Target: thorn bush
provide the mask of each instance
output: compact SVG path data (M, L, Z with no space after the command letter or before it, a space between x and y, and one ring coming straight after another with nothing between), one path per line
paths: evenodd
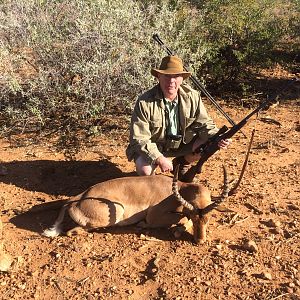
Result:
M250 65L259 65L271 58L270 53L284 37L289 37L298 30L299 1L259 0L220 1L222 0L202 1L163 0L157 1L143 0L139 1L119 0L112 1L98 0L51 1L45 0L2 0L0 6L0 126L2 137L18 133L34 132L40 134L53 132L59 137L58 142L59 148L73 148L69 156L73 158L81 144L80 139L85 140L91 132L98 132L91 129L103 115L129 114L137 95L154 83L154 79L150 74L150 67L157 65L165 54L152 40L152 35L157 32L184 60L202 82L209 79L216 83L228 79L235 79ZM75 134L80 130L82 134Z

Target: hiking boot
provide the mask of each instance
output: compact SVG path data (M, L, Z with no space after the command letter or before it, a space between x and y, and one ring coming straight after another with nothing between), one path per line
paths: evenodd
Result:
M178 176L178 180L181 180L186 173L189 169L190 167L190 163L186 161L184 157L182 156L178 157L177 157L172 160L173 165L173 169L172 173L174 174L175 170L178 165L180 165L179 167Z

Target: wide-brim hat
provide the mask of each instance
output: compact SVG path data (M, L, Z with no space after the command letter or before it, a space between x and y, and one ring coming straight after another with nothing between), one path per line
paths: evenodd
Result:
M191 74L190 72L184 71L183 64L182 60L179 57L175 56L167 56L163 58L160 66L159 69L151 69L151 74L156 77L158 77L158 74L179 75L180 75L185 79L192 75Z

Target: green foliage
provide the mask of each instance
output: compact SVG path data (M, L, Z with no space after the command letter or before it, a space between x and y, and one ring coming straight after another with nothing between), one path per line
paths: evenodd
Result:
M153 79L150 74L149 66L159 59L161 53L153 54L152 38L153 28L147 19L160 18L158 8L150 6L143 11L137 2L120 0L116 1L28 1L15 0L2 2L0 11L1 33L1 42L0 46L1 62L0 97L2 129L10 128L15 132L22 130L42 130L56 126L64 137L65 133L92 126L102 114L123 112L130 107L135 98ZM164 28L166 22L162 21L159 29ZM71 129L68 124L72 121ZM164 16L168 15L165 11Z
M237 80L250 67L264 67L276 61L273 51L281 47L284 41L294 34L292 32L297 32L295 27L299 18L299 5L297 10L297 1L263 0L237 0L239 1L219 0L201 1L191 1L194 6L201 12L197 25L201 35L201 39L205 41L207 48L204 58L204 63L201 70L197 70L200 74L204 71L209 74L211 81L215 84L219 84L223 82Z
M98 0L51 1L47 0L1 0L0 5L0 123L3 135L27 131L42 132L51 130L61 135L60 143L76 148L80 144L75 133L80 130L97 133L94 129L103 115L108 114L129 113L137 95L154 83L154 79L150 74L150 67L157 65L165 54L152 40L153 33L159 33L166 43L180 55L200 79L218 84L226 80L237 80L249 66L257 67L273 61L272 51L280 47L282 40L295 36L299 27L299 0L282 1L276 0L247 0L229 1L221 0L199 1L165 0L154 1L144 0L137 1L119 0L112 1Z

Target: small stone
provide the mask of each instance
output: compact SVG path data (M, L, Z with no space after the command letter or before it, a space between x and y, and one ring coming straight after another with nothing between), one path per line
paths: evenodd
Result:
M275 227L276 228L281 226L281 222L279 221L273 220L275 219L271 219L266 223L267 225L267 226L271 227Z
M4 253L0 253L0 271L3 272L7 272L10 268L13 261L13 259L11 255Z
M22 284L23 283L19 284L18 283L18 288L22 290L25 290L26 286L26 283Z
M33 277L37 277L39 275L39 271L37 270L35 271L29 272L28 275Z
M272 280L272 275L268 272L263 272L260 274L262 279L268 280Z
M195 277L194 277L190 280L194 283L198 282L197 281L197 278Z
M160 258L158 257L156 257L153 262L153 263L156 268L160 268L159 267Z
M248 275L248 271L245 269L241 269L239 272L240 275L245 275L243 276Z
M291 282L287 285L291 288L294 288L295 287L295 283Z
M295 273L295 276L298 272L298 269L292 266L291 269L294 275Z
M252 253L254 253L258 252L258 247L254 241L252 240L248 240L244 243L243 248L244 249Z
M106 240L110 240L112 238L112 234L108 233L107 232L104 236L105 241Z

